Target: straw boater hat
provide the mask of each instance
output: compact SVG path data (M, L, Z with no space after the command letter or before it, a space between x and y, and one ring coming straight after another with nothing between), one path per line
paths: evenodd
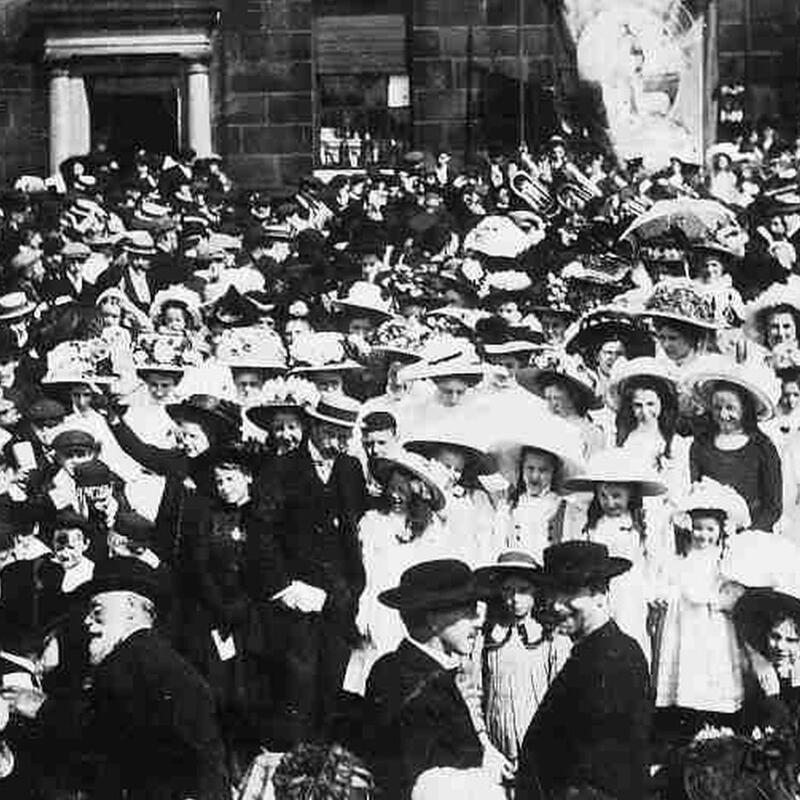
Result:
M630 381L639 378L646 378L654 381L663 387L668 394L677 394L678 375L670 362L652 357L641 357L629 360L619 359L612 368L607 390L609 401L614 408L618 407L620 399Z
M405 473L423 482L431 493L434 511L441 511L446 504L446 495L437 475L428 460L417 454L396 447L388 456L375 459L373 463L373 473L378 481L383 484L395 470Z
M730 383L748 393L754 403L759 420L763 421L773 417L780 393L780 385L774 373L765 367L760 367L751 363L741 364L723 356L710 355L702 357L685 378L685 385L694 392L705 408L709 407L711 393L718 382Z
M391 308L391 302L384 297L378 285L364 281L357 281L349 289L346 298L334 300L332 304L334 308L337 308L351 315L372 317L382 321L390 319L393 315Z
M451 429L441 429L423 434L418 433L414 438L404 442L403 447L410 452L418 454L428 459L433 459L438 451L443 448L449 448L461 452L478 474L485 475L494 474L497 470L497 465L494 458L482 450L466 436L464 432Z
M190 317L194 327L198 328L202 325L201 298L197 293L180 285L175 285L157 292L151 305L150 314L151 320L156 323L167 305L177 305L184 309Z
M668 489L658 478L654 471L637 462L629 451L618 448L610 448L599 453L591 458L582 474L565 480L565 490L576 492L593 492L598 484L606 483L627 484L635 484L643 496L657 496L665 493Z
M417 611L431 609L448 608L476 601L485 597L487 593L479 585L468 565L460 561L443 559L421 563L407 569L402 575L398 586L379 593L378 599L384 605L402 611Z
M353 430L358 422L362 404L356 400L344 395L332 395L324 398L320 398L315 406L306 409L307 416L313 419Z
M749 527L751 522L750 513L747 503L737 491L710 478L706 477L692 485L689 491L682 497L675 499L675 513L685 515L700 511L718 511L724 513L731 529L735 532Z
M360 364L347 356L342 335L332 332L310 332L302 334L295 339L290 349L290 358L294 365L291 371L293 375L309 376L320 373L333 372L344 372L363 368Z
M461 378L473 383L478 383L484 377L484 368L479 359L473 345L468 340L450 336L444 335L429 338L421 354L422 358L419 363L408 366L400 371L399 378L405 381L429 379Z
M712 331L720 328L713 296L696 283L687 279L674 278L664 280L655 286L651 294L645 302L645 306L640 315L657 323L677 322L704 331Z
M791 276L786 284L780 283L774 284L745 306L744 313L746 327L750 329L757 338L761 344L765 344L767 322L769 315L779 308L789 308L794 314L795 318L800 318L800 279L795 276Z
M123 247L125 251L133 255L150 256L155 256L157 252L153 238L147 231L141 230L130 231L122 241Z
M294 377L287 378L276 378L265 382L258 404L250 408L245 412L248 419L261 429L268 429L275 414L284 411L294 412L304 420L306 410L316 405L319 395L314 385L306 380Z
M255 369L282 372L287 370L286 352L280 337L276 334L262 327L230 328L224 330L216 343L215 353L218 361L231 369Z
M27 295L23 292L19 291L0 296L0 320L8 321L22 318L31 314L36 308L36 303L29 299Z
M544 549L544 563L542 569L532 578L537 584L547 587L580 588L597 582L609 580L628 571L633 563L625 558L610 556L607 547L603 544L577 540L558 543Z
M501 317L491 316L478 321L476 328L476 333L479 337L482 350L487 357L494 357L506 355L517 355L521 357L529 356L541 348L544 338L540 323L536 329L528 325L511 325Z
M534 582L541 571L541 565L537 563L533 556L525 552L517 551L505 551L499 555L495 564L479 568L475 572L476 580L494 588L509 576L519 576Z

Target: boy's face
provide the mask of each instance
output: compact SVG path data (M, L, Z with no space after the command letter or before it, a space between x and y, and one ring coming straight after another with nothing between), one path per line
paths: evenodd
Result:
M78 565L86 552L88 545L84 532L76 528L70 529L59 529L55 531L53 541L54 558L66 571Z

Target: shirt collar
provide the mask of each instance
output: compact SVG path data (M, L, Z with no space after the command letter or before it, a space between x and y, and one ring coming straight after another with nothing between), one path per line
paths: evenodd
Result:
M435 661L446 670L450 670L457 669L460 665L460 661L457 657L449 655L439 650L434 649L410 637L406 637L409 642Z

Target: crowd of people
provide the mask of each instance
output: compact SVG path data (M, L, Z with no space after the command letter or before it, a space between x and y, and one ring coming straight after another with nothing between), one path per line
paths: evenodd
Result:
M167 799L368 796L421 800L442 796L552 798L692 797L687 775L728 746L781 754L780 771L766 756L737 761L755 782L793 774L800 718L800 152L768 125L752 136L712 147L704 166L676 159L657 172L636 159L620 164L582 141L554 135L538 153L493 154L459 167L449 154L408 153L397 168L308 178L287 198L236 189L216 156L137 154L127 167L102 149L64 163L57 181L22 175L0 198L0 788L7 797Z

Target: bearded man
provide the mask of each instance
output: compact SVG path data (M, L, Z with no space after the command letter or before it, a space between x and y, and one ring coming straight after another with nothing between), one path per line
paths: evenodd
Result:
M46 694L35 689L3 689L3 696L15 714L30 722L43 749L58 762L51 767L57 772L68 775L91 800L221 800L230 798L223 745L218 728L211 691L197 672L153 630L161 584L154 569L134 558L115 558L99 566L87 590L89 609L84 622L88 634L89 678L79 695Z

